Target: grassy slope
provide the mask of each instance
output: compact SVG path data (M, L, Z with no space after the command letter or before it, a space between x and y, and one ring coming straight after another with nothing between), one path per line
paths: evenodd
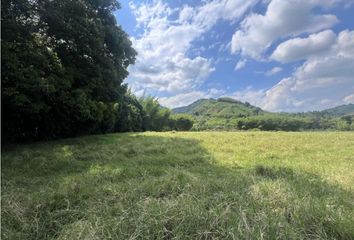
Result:
M354 104L347 104L349 105L345 105L339 106L329 109L321 111L321 113L330 114L328 115L337 116L354 115Z
M213 99L201 99L185 107L177 108L173 109L173 112L178 113L183 113L190 114L196 116L207 116L217 118L228 118L233 117L250 116L257 115L257 113L266 113L259 109L256 114L256 107L251 105L247 105L241 102L231 99L228 101L224 101L221 99L217 100Z
M275 115L272 113L268 113L262 110L251 105L247 105L239 101L227 98L221 99L201 99L187 106L173 109L173 113L183 113L192 115L195 119L194 130L217 129L235 129L237 125L237 119L242 118L248 116L255 116L259 114Z
M221 132L116 134L32 144L5 149L2 155L2 239L162 239L276 239L330 238L354 239L354 133L301 133L247 132L243 133Z

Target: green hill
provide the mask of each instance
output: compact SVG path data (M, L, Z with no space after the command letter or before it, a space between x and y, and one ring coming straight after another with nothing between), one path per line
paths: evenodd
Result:
M304 130L325 129L350 130L354 130L354 122L353 117L343 119L344 116L354 116L354 104L345 105L322 111L301 113L273 113L265 111L246 102L246 103L230 98L220 98L218 99L201 99L187 106L173 109L173 113L180 114L178 113L189 114L194 117L194 121L193 130L218 130L216 129L232 130L236 129L241 130L255 129L266 130L300 131Z
M339 116L354 115L354 104L350 104L346 105L343 105L328 109L321 111L321 113L328 114L326 115Z
M172 111L175 113L181 113L190 114L196 116L201 116L222 118L243 117L258 115L266 112L265 111L248 103L244 103L230 98L221 98L217 99L201 99L187 106L173 109Z

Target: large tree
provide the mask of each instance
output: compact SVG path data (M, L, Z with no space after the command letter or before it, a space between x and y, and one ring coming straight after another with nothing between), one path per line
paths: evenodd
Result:
M1 7L2 15L2 63L1 79L2 85L2 134L3 140L30 140L69 136L97 132L106 132L113 131L119 109L116 107L125 105L124 96L127 90L122 80L128 76L127 67L135 61L136 54L126 33L117 25L113 12L119 8L119 3L113 0L4 0Z

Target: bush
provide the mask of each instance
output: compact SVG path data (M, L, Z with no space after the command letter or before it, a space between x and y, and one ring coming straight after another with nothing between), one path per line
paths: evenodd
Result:
M158 102L156 98L149 96L147 97L141 97L139 101L142 106L144 111L144 115L143 120L144 129L150 131L164 131L169 130L169 121L171 113L169 109L162 107Z
M178 114L176 115L172 115L170 119L170 127L172 130L185 131L186 131L190 130L193 126L194 122L193 118L189 115L183 114Z

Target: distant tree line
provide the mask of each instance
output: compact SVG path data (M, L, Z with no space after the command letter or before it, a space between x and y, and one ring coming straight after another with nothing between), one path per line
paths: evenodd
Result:
M222 129L229 130L235 129L236 130L252 130L275 131L295 131L318 130L338 130L343 131L354 130L354 116L333 117L331 116L319 116L311 114L262 114L264 115L259 115L237 118L196 118L193 130L218 130Z
M122 82L128 75L127 67L135 62L136 52L133 48L127 34L118 26L113 12L120 8L120 4L115 0L43 0L39 1L19 0L4 0L1 4L1 20L2 24L1 45L2 50L1 73L1 80L2 142L8 142L27 141L56 138L98 133L153 130L159 131L167 129L181 129L181 123L187 120L171 118L169 110L163 108L152 98L138 99L128 91L127 85Z
M135 131L168 131L172 130L183 131L187 131L191 129L193 125L194 121L190 115L182 114L172 114L171 110L167 108L161 106L156 98L150 96L137 98L132 94L128 91L126 95L127 104L124 104L122 108L121 116L125 116L124 117L123 121L118 121L117 124L116 132Z
M324 118L304 117L286 116L282 115L274 116L260 115L260 116L244 118L245 119L239 119L237 123L237 128L246 130L250 129L271 130L293 131L312 130L324 130L328 129L337 130L354 130L354 124L351 118L347 119L343 118Z

